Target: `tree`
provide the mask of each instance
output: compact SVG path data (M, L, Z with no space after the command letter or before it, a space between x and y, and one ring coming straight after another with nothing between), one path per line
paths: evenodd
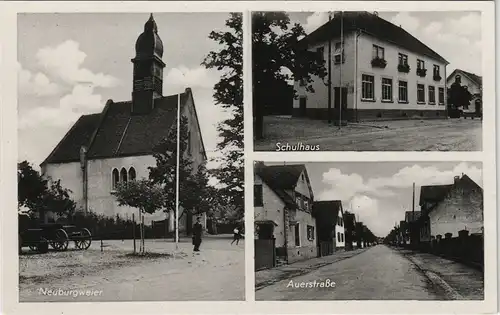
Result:
M205 212L207 208L207 194L208 180L207 171L204 164L201 164L196 171L193 167L193 160L188 150L188 124L186 116L181 118L179 135L180 139L179 146L181 154L179 160L179 206L183 208L182 216L186 211L192 214L197 214ZM153 155L156 160L156 166L148 168L150 172L149 177L152 182L161 186L165 197L163 207L165 212L173 211L175 214L176 202L176 185L177 145L177 128L172 128L168 136L153 149ZM173 220L179 220L175 216Z
M252 17L252 58L253 94L254 132L257 139L263 138L263 121L268 95L273 94L275 86L280 86L282 82L286 82L291 80L300 81L308 92L314 92L312 85L314 75L322 79L326 76L323 56L308 50L305 44L300 41L306 34L302 26L296 23L292 27L288 14L281 12L253 12ZM293 98L297 97L295 90Z
M153 183L147 179L143 179L139 180L118 183L115 189L111 194L115 196L117 201L120 206L127 206L139 209L141 245L141 251L144 255L145 249L145 237L143 220L143 216L145 213L152 214L159 210L161 210L165 204L165 195L162 187Z
M224 31L212 31L208 37L218 43L221 49L209 52L202 64L208 69L215 69L222 72L221 79L214 87L214 97L216 104L232 114L232 117L221 122L218 126L217 131L222 139L217 148L223 157L215 159L221 165L216 169L210 171L211 175L215 177L219 183L218 191L227 198L229 203L233 204L243 216L244 210L244 168L243 151L244 147L243 126L243 44L242 13L231 13L225 24L228 29Z
M65 214L72 213L76 208L76 203L70 197L71 191L62 187L60 180L51 182L43 178L27 161L18 163L18 206L27 208L31 217L34 213L38 213L40 220L44 220L45 214L49 211L60 214Z

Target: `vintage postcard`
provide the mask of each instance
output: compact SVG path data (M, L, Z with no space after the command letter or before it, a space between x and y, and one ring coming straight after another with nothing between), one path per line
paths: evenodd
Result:
M494 3L486 1L341 1L187 1L29 2L1 1L0 10L0 161L2 313L8 314L210 314L254 314L495 313L497 308L497 237L495 29Z

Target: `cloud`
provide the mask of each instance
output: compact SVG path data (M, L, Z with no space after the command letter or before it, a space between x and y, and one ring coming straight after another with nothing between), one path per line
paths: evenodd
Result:
M24 111L19 118L19 129L27 129L45 127L68 127L78 119L81 115L99 112L103 106L102 96L98 94L94 94L94 86L76 85L70 93L62 97L59 102L59 106L52 107L48 106L40 106Z
M303 26L306 33L308 34L312 32L327 22L328 22L328 12L315 12L306 18L306 24Z
M93 73L91 70L81 67L87 56L87 54L80 50L79 43L72 40L67 40L62 43L54 47L47 46L38 50L36 57L38 64L46 70L49 75L61 80L67 84L72 85L84 83L85 84L91 84L97 87L109 88L118 85L119 81L118 79L112 76L101 73Z
M396 25L402 27L406 30L410 32L412 32L418 30L420 25L420 20L415 17L411 15L407 12L399 12L397 15L392 18L391 22Z
M217 82L219 81L220 77L216 71L207 69L205 67L201 66L194 68L189 68L183 65L171 69L167 74L164 79L165 84L179 86L185 88L189 87L193 88L195 87L208 88L212 89Z
M61 91L61 86L53 82L44 74L40 72L34 74L28 70L23 69L22 65L18 62L17 64L18 68L18 90L27 95L32 95L40 97L58 95Z

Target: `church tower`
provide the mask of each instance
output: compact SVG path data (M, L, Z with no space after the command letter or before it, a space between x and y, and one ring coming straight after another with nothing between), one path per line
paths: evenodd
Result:
M136 55L132 60L133 66L132 114L149 114L154 107L154 99L163 96L162 92L163 86L163 70L166 64L162 61L163 51L163 44L159 36L156 22L151 14L149 19L144 26L144 32L138 36L135 47Z

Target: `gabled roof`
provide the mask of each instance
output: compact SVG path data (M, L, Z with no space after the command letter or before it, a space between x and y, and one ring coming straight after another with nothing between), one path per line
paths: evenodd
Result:
M344 214L344 218L345 226L350 228L354 228L356 222L355 215L354 213L346 212Z
M154 99L154 108L149 114L141 115L134 115L131 111L132 101L116 102L109 100L101 113L81 116L42 164L49 163L59 163L76 162L80 160L80 148L85 145L88 159L95 159L152 154L153 147L167 136L170 130L176 121L178 100L179 94ZM190 88L180 95L181 110L187 104L187 100L192 97ZM205 156L205 151L202 142L202 151Z
M274 166L261 165L255 169L256 173L284 202L287 206L293 209L297 207L294 199L285 191L294 189L301 173L304 171L307 177L306 169L304 164L296 164L292 165L272 165Z
M448 76L447 80L448 82L451 78L454 82L454 78L457 72L460 72L466 76L473 82L477 84L478 86L482 86L482 76L477 75L473 73L469 72L460 69L456 69Z
M425 202L429 202L435 204L440 202L445 199L446 195L455 187L459 185L469 185L475 189L482 192L482 188L468 176L464 173L460 178L456 179L454 183L449 185L442 185L422 186L420 196L420 206L422 206ZM430 211L431 209L427 209Z
M347 11L343 13L343 30L344 34L355 31L360 30L361 32L391 43L395 45L418 54L427 56L435 60L448 64L449 62L433 50L402 28L372 13L364 12ZM341 34L341 19L339 14L304 38L300 43L308 45L312 45L316 43L325 41L332 38L338 38Z
M339 209L343 216L342 202L339 200L332 200L330 201L315 201L313 204L313 215L322 221L326 221L331 224L335 225L338 220Z

